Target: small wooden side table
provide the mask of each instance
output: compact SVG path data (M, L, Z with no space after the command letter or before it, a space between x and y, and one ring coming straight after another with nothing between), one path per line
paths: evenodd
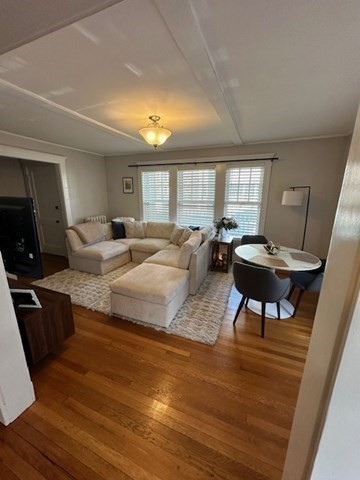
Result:
M68 338L75 333L71 301L71 299L69 295L54 291L30 284L23 284L14 280L9 280L10 288L22 288L34 290L42 306L40 309L21 308L17 308L15 312L17 319L26 357L29 365L33 365L50 353L55 351Z
M212 241L211 260L211 270L222 271L228 273L230 266L232 262L233 242L233 236L229 235L225 237L216 236Z

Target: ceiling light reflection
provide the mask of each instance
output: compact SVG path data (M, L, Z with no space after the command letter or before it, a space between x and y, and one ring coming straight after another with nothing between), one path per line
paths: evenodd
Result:
M143 72L133 64L131 63L126 63L124 64L127 69L136 75L136 76L141 77L143 76Z

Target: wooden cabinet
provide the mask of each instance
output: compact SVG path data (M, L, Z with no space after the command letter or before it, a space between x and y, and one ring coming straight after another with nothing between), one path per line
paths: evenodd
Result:
M228 272L230 266L232 262L233 242L233 237L229 235L225 237L220 237L216 236L212 241L211 260L211 270L214 270Z
M9 280L10 288L25 288L34 290L42 306L40 309L21 308L17 308L15 312L17 317L20 332L26 357L29 364L35 364L50 353L55 351L65 340L75 333L71 301L70 296L62 293L42 288L37 286L21 284L17 281Z

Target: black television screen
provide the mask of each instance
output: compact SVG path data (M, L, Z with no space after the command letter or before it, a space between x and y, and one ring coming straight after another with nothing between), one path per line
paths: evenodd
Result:
M15 275L38 278L43 278L41 256L34 209L33 199L28 197L0 197L0 247L6 271Z

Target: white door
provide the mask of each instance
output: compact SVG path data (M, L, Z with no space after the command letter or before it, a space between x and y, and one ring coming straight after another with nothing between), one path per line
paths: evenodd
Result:
M41 250L44 253L59 255L66 255L64 226L57 174L57 166L53 164L46 164L38 162L26 162L24 167L25 179L29 193L33 197L35 206Z

